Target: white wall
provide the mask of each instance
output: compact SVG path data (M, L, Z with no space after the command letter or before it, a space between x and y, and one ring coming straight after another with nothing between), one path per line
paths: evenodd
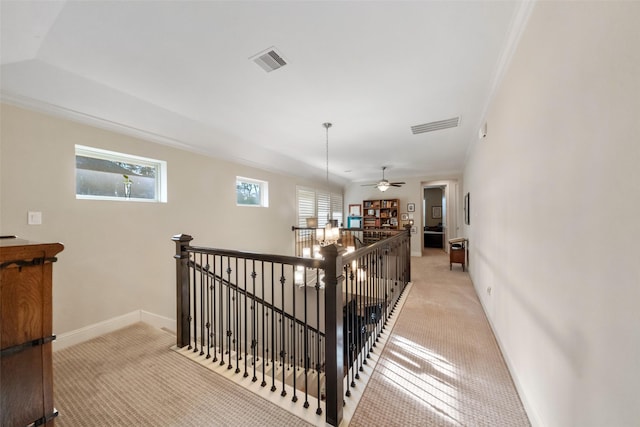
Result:
M2 104L1 119L0 171L1 175L0 234L14 234L29 240L44 242L60 241L66 246L54 268L53 316L55 333L60 334L140 310L175 319L175 244L169 239L176 234L185 233L193 236L196 245L291 255L293 251L292 225L296 224L296 203L295 188L297 184L323 188L325 184L311 182L207 157ZM75 200L75 144L84 145L168 161L168 203L140 203L129 201ZM269 208L236 207L235 199L235 175L269 181ZM43 212L43 225L27 225L27 214L29 210Z
M638 240L640 236L640 8L639 2L537 2L509 69L493 101L487 117L488 136L474 145L464 173L465 189L471 193L471 225L464 228L470 240L470 272L534 426L640 426L640 266Z

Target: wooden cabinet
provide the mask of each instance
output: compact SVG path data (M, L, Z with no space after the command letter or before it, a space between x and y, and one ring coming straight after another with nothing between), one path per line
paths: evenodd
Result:
M361 228L375 230L397 230L400 228L399 215L399 208L400 204L398 199L382 199L378 200L363 200L363 224ZM364 231L363 236L363 242L368 245L374 243L389 235L383 231Z
M55 338L52 333L52 263L56 260L55 255L63 250L63 245L58 243L41 244L14 238L0 238L0 379L1 383L0 404L0 426L54 425L54 419L57 413L53 405L53 387L52 342Z
M399 218L399 208L400 204L398 199L383 199L379 200L363 200L363 228L378 228L399 229L400 225Z
M462 268L463 272L465 271L466 259L467 238L455 238L449 240L450 250L449 249L450 259L450 271L452 268L452 263L458 263L462 264Z

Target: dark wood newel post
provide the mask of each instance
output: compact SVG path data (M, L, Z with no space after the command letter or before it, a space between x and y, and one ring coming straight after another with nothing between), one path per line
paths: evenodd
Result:
M176 260L176 283L177 329L176 333L177 339L176 344L179 349L190 344L189 329L189 277L188 260L189 256L187 250L193 238L189 235L183 234L172 236L172 240L176 242L176 254L174 257Z
M326 364L326 423L337 427L343 419L343 400L344 361L343 312L343 300L342 285L343 277L342 253L335 244L321 248L321 252L325 261L325 302Z

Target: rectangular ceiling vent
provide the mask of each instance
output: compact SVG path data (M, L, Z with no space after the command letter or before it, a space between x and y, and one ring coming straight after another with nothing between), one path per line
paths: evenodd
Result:
M444 120L436 121L424 124L412 126L411 129L413 134L419 134L434 131L450 128L456 127L459 125L460 117L457 117Z
M278 69L288 64L282 57L282 55L278 53L274 47L272 47L250 58L252 60L267 72L270 72Z

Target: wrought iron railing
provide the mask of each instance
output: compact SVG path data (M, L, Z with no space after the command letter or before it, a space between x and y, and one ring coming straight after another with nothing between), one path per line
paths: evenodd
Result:
M342 419L344 397L349 396L381 333L406 284L410 281L410 253L408 232L404 231L347 254L342 247L333 245L321 248L321 258L280 256L191 246L192 236L175 235L177 272L177 348L185 347L236 374L248 377L282 396L291 393L293 403L302 400L303 408L309 408L314 401L316 417L326 411L326 422L337 426Z
M386 228L382 229L362 228L340 228L340 244L344 247L351 247L358 249L403 232L399 230ZM317 229L308 227L299 227L293 226L294 238L295 246L294 255L303 257L306 249L312 256L318 249L317 234Z

